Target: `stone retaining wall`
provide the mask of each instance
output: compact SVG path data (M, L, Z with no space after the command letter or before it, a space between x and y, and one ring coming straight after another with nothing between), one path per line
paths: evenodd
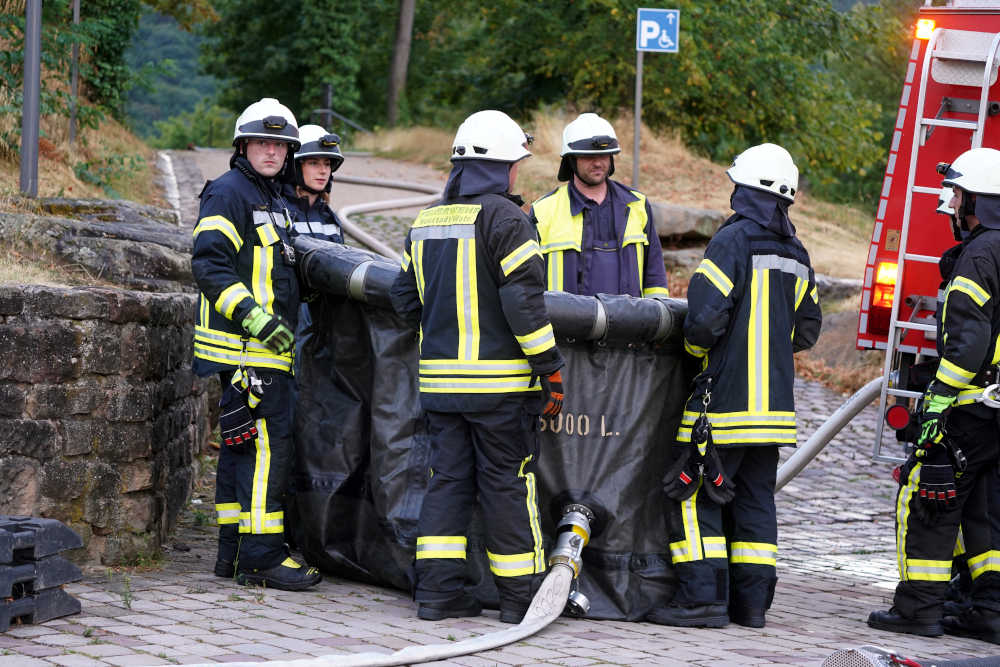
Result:
M191 342L197 296L188 294L157 294L114 289L0 285L0 514L39 515L64 521L81 535L85 547L74 555L78 561L114 563L153 553L167 536L190 493L199 463L197 456L210 434L206 381L194 377L191 370Z

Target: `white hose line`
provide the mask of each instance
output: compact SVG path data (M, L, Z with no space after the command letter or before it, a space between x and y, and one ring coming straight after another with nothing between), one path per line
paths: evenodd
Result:
M574 576L572 566L558 563L553 565L533 599L523 620L516 626L503 630L459 641L433 645L413 645L388 654L370 652L344 655L330 655L313 658L285 661L267 661L273 667L386 667L438 661L490 650L521 640L538 632L560 616L565 607ZM233 667L259 667L261 662L228 663ZM210 667L206 664L194 667Z
M399 253L349 219L353 215L378 211L426 206L440 200L441 192L438 187L405 181L399 181L350 176L335 177L335 182L337 182L427 193L423 196L374 201L368 203L345 206L336 211L341 220L344 232L370 249L397 262L402 259Z
M829 417L813 434L802 447L798 448L795 452L777 471L777 481L775 491L779 490L807 466L840 430L868 405L880 395L883 377L876 377L856 392Z

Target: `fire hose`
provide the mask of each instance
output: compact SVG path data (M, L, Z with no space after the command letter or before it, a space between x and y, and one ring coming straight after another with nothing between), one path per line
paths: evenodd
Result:
M569 503L564 509L556 530L556 544L548 560L549 572L534 597L522 621L517 625L508 629L446 644L409 646L389 654L367 652L350 655L334 655L287 661L272 661L267 664L277 667L383 667L438 661L493 649L527 638L543 629L567 610L576 615L583 615L589 610L589 600L574 587L582 564L582 550L589 541L595 515L587 506ZM259 662L229 663L236 667L257 667Z

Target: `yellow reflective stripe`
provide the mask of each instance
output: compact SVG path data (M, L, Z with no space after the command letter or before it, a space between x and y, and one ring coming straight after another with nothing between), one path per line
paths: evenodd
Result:
M680 502L680 509L684 533L684 540L670 545L672 563L690 562L703 559L705 555L702 549L702 542L696 504L699 490L696 490L694 494L688 499Z
M456 314L458 326L458 357L464 360L474 360L478 358L480 337L478 305L478 291L476 273L476 263L474 239L459 239L457 243L456 276Z
M712 434L714 443L719 445L730 444L763 444L767 443L788 444L797 444L797 438L795 428L787 429L744 429L724 431L720 431L713 428ZM691 442L691 427L683 427L678 430L676 438L677 442Z
M266 534L275 534L284 532L283 519L283 511L278 511L264 514L261 521L259 516L257 523L262 523L263 528L258 531L253 528L254 522L254 514L251 512L240 512L239 519L239 533Z
M254 246L253 251L252 283L254 300L268 313L273 313L274 294L271 276L273 261L273 246Z
M958 395L954 404L955 405L968 405L976 403L978 398L982 396L983 390L985 388L972 386L974 387L961 390Z
M1000 571L1000 551L990 550L974 557L968 558L968 566L973 580L983 574L990 572L996 572Z
M759 424L794 425L796 421L795 413L791 411L750 411L716 412L710 411L706 413L711 423L725 426L734 425ZM682 417L682 424L693 424L697 417L701 415L700 411L684 410Z
M796 275L795 292L794 290L795 298L794 308L796 311L799 307L808 290L808 282L800 277Z
M239 252L243 245L243 241L232 222L220 215L213 215L200 219L193 232L193 237L197 237L201 233L209 231L217 231L223 234L232 244L236 252Z
M484 375L503 376L530 375L531 369L528 359L499 360L484 360L466 361L455 359L419 360L419 371L421 375Z
M703 275L727 298L733 289L733 282L717 265L708 258L704 258L696 270L694 275L701 274Z
M640 295L644 295L643 282L644 284L644 247L643 243L647 240L644 234L643 234L640 241L635 244L637 267L638 285ZM623 242L623 247L629 243L627 237Z
M953 363L944 358L941 358L935 378L949 385L960 389L966 388L974 377L976 373L975 371L968 371Z
M527 241L506 256L500 263L504 275L508 276L522 264L533 256L541 257L541 252L538 244L536 240L532 239Z
M463 536L422 536L417 538L416 559L444 558L461 559L466 559L467 539Z
M280 238L273 223L266 223L255 227L263 245L268 246L278 242Z
M465 377L431 377L419 376L419 391L426 393L506 393L536 391L541 391L538 381L530 385L531 375L522 375L518 376L503 376L479 378Z
M533 552L519 554L505 555L494 554L487 550L487 555L489 562L491 571L494 575L502 577L512 577L535 574L534 557Z
M530 333L522 336L515 335L516 340L520 345L525 355L532 355L541 353L554 347L555 345L554 334L551 322Z
M949 582L951 577L952 560L941 561L922 559L912 559L906 558L907 581L934 581Z
M216 503L215 507L217 515L217 522L219 525L228 524L234 524L238 523L241 507L239 503Z
M275 355L248 354L241 359L241 352L230 352L221 348L196 341L194 347L194 356L207 361L219 363L236 367L242 362L249 366L284 371L290 371L293 365L291 354L283 356Z
M526 499L526 506L531 534L533 542L532 553L534 564L533 573L540 573L545 571L545 562L542 533L537 502L537 488L535 474L530 472L525 473L525 468L534 456L529 454L522 462L519 468L518 477L525 479Z
M207 298L203 293L199 293L199 324L203 326L208 326L210 318L210 306Z
M819 305L819 298L817 285L816 287L815 284L809 293L811 297L815 304Z
M473 224L482 208L480 204L452 204L448 205L436 206L422 210L414 221L412 228L417 229L427 227Z
M703 537L703 546L705 558L719 558L724 559L728 556L725 537Z
M577 252L581 250L583 227L583 214L572 215L568 189L568 185L563 185L551 194L536 201L532 207L537 223L536 227L542 252L546 254L556 251L573 250Z
M413 257L414 269L420 301L424 303L424 295L425 285L423 265L422 260L424 241L415 241L413 244Z
M685 351L692 355L696 357L702 357L706 355L708 351L708 348L698 346L685 339L684 342L684 347Z
M221 292L219 297L215 303L215 310L228 319L232 319L235 308L246 298L253 298L249 290L243 284L238 282L231 285Z
M776 566L777 545L768 543L746 542L732 542L730 545L730 563L747 564L756 564L772 566Z
M959 530L954 551L953 552L953 558L963 555L966 551L964 541L964 535L961 526L959 526Z
M262 418L257 420L258 435L251 493L250 514L251 525L250 533L264 533L264 516L266 512L267 487L270 472L271 458L269 435L267 420Z
M973 280L963 276L957 276L952 281L948 290L948 296L954 291L962 292L971 298L979 307L983 307L990 298L990 294Z
M656 286L651 287L643 288L642 293L643 297L649 297L660 296L669 297L669 292L668 288L664 287Z
M769 295L769 271L765 269L754 269L752 274L749 322L747 337L748 354L747 359L748 394L748 406L751 410L762 411L767 409L770 404L769 395L769 368L770 364L769 327L770 318Z
M901 486L897 495L896 506L896 540L897 562L901 582L908 579L906 551L906 541L908 537L908 521L911 511L911 502L918 501L916 494L919 484L921 464L916 464L911 471L905 484Z
M563 291L564 287L564 251L555 251L546 255L548 265L547 268L547 286L549 290L556 291Z
M405 272L408 270L411 263L411 257L409 253L404 249L401 260L401 269Z

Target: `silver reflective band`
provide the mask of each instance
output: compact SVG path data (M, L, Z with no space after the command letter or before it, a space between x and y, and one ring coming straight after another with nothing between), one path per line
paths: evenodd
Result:
M474 224L462 224L458 225L439 225L423 227L416 227L411 230L411 240L414 241L452 239L470 239L475 237L475 228Z
M358 265L352 272L348 281L348 293L351 298L357 301L366 302L364 291L365 280L367 272L374 260L365 260Z
M307 222L299 221L292 224L295 231L301 234L306 234L311 235L320 234L328 236L339 235L341 232L340 226L334 223Z
M794 259L783 257L776 255L757 255L753 257L753 269L775 269L785 273L792 274L805 280L809 280L809 269L804 265Z

